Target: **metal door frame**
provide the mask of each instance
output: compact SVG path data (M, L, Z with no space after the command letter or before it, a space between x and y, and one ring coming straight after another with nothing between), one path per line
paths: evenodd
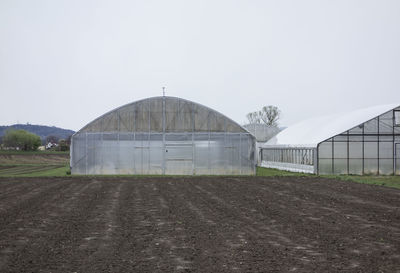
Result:
M178 162L181 161L188 161L192 162L192 167L191 174L194 174L194 169L193 165L194 159L194 146L193 141L189 144L186 140L186 143L181 143L174 141L165 141L164 144L164 159L163 174L166 174L168 170L167 166L167 162L170 161ZM178 148L182 148L184 147L189 148L192 150L191 159L187 158L168 158L168 154L167 156L168 150L172 147Z
M396 143L395 141L394 146L394 175L396 175L399 170L400 173L400 143ZM399 151L399 154L397 154L397 151Z

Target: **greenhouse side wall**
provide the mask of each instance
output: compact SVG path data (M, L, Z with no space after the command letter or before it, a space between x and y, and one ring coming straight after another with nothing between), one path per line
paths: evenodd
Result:
M315 173L316 171L314 163L316 155L315 153L316 149L311 147L265 147L260 149L261 157L261 167L272 168L295 172L311 173Z
M131 133L113 132L101 133L84 132L73 135L71 165L73 174L171 174L194 175L208 174L221 175L255 175L255 161L254 153L255 141L254 137L247 133L164 133Z
M384 175L400 174L400 155L399 151L400 135L400 108L390 111L336 136L318 144L318 174L356 174L361 175L365 174Z

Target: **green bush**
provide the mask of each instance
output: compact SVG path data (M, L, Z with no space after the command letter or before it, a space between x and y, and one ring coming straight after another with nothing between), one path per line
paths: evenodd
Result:
M69 151L69 146L67 144L66 140L62 139L60 140L59 141L58 145L57 149L58 148L57 150L62 151Z
M3 146L7 148L12 148L25 151L35 151L41 145L41 141L40 137L27 131L23 130L7 130L3 138Z

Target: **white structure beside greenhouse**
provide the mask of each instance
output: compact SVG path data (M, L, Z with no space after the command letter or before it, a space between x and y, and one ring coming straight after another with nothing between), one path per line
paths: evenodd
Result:
M261 166L293 171L320 174L368 174L385 175L400 174L400 109L399 104L392 104L358 110L348 113L315 118L301 122L284 130L267 142L261 149Z
M72 136L71 159L70 165L72 174L184 174L193 175L206 174L225 175L229 174L242 175L255 175L255 138L248 131L232 120L212 109L190 101L179 98L162 96L145 99L128 104L107 113L88 124Z

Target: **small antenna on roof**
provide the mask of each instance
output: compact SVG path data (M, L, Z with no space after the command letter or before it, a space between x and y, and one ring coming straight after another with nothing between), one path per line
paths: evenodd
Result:
M167 87L162 87L163 92L163 96L165 96L165 88Z

